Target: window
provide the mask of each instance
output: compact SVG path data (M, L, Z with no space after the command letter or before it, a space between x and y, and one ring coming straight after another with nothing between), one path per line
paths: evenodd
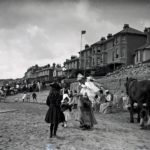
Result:
M120 53L121 57L123 57L125 56L125 49L124 46L121 50L121 55Z
M99 47L98 45L97 50L100 50L100 46Z
M97 61L97 65L100 65L101 61L99 60L101 60L98 56Z
M104 60L104 54L102 54L101 57L101 62L105 61Z
M116 58L120 57L119 56L119 51L120 50L116 49Z
M97 50L97 53L100 53L100 50Z
M104 51L106 48L106 44L104 44Z
M125 35L123 35L122 38L123 41L127 40L126 39Z
M138 62L138 50L136 53L136 62Z
M93 60L93 67L94 65L94 58Z
M115 37L114 41L113 42L113 46L119 43L119 41L118 37Z
M112 53L112 61L114 61L114 50Z
M140 51L140 60L142 63L143 59L143 51Z

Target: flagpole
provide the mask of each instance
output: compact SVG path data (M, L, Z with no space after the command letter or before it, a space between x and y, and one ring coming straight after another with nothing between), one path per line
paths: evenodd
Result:
M82 35L85 34L86 34L86 30L82 30L81 33L81 39L80 52L80 69L82 69L82 65L81 67L82 61L81 57L82 45ZM85 66L84 64L83 69L85 69L84 65ZM84 77L85 75L85 70L84 72ZM84 61L84 63L85 63L85 62Z
M81 60L82 62L81 57L82 45L82 32L81 30L81 35L80 48L80 70L82 68L81 65Z

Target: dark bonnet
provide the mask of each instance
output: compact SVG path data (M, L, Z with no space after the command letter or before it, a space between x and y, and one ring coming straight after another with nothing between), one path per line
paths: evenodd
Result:
M60 90L61 88L59 84L57 83L54 83L50 84L51 87L57 90Z

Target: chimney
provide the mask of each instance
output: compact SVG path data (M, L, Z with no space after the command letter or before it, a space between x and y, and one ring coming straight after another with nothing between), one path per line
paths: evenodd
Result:
M89 47L89 45L87 43L85 46L85 49L88 49Z
M146 44L149 45L150 45L150 26L149 28L145 28L144 33L146 33L147 37L147 41Z
M129 24L124 24L123 30L124 28L124 30L129 28Z
M110 32L107 36L107 39L109 39L113 36L112 35Z
M106 40L105 37L102 37L101 40L102 42Z
M75 59L77 57L73 55L71 56L71 60Z

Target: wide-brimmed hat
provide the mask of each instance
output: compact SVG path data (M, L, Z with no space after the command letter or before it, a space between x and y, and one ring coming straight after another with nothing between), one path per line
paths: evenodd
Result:
M87 79L89 81L95 81L95 80L92 76L88 76Z
M77 81L79 81L85 77L83 75L79 73L77 76Z
M105 90L105 93L109 93L109 90Z
M51 83L50 86L55 89L58 90L62 89L61 88L59 84L57 83Z

